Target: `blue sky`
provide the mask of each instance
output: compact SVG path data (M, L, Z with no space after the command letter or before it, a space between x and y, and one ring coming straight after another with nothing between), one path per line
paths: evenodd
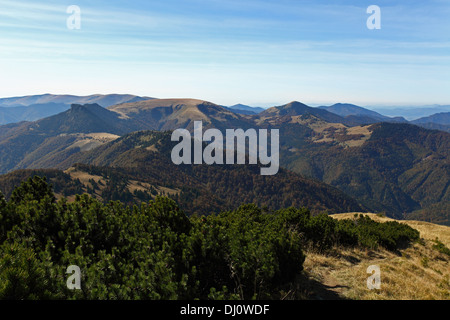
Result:
M311 104L327 104L345 102L363 105L391 105L450 104L450 0L408 1L360 0L356 1L248 0L220 0L108 1L24 1L0 0L0 97L47 93L62 94L127 93L163 98L173 97L198 98L226 105L238 103L266 106L281 104L296 100ZM366 26L367 15L366 10L369 5L378 5L381 9L381 30L369 30ZM81 30L69 30L65 24L69 15L65 11L70 4L81 8Z

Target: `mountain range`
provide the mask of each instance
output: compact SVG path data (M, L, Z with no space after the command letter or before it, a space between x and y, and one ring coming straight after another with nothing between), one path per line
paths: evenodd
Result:
M419 118L418 119L409 121L403 117L398 116L396 117L389 117L372 110L371 110L350 104L343 104L339 103L331 106L318 107L347 118L348 120L352 120L360 124L367 124L381 122L411 123L428 129L432 129L450 132L450 112L442 112Z
M235 105L227 107L225 106L223 107L227 108L236 113L250 115L257 114L265 110L264 108L258 107L253 107L241 104L237 104Z
M241 166L237 165L231 166L206 165L192 166L185 165L177 166L171 162L171 151L175 143L171 141L171 132L141 131L125 135L88 151L74 153L59 161L58 169L18 170L0 177L0 189L9 197L15 185L33 175L45 176L53 186L58 197L74 198L76 194L88 193L102 201L117 200L130 204L152 200L157 194L170 196L176 200L188 214L209 214L231 209L243 203L254 203L271 210L275 210L285 206L308 207L314 212L326 211L332 213L364 210L357 201L336 188L321 182L305 178L283 169L275 176L261 176L258 165Z
M356 105L350 104L338 103L331 106L320 106L319 109L324 109L328 111L339 115L345 117L358 116L364 119L372 119L369 121L384 122L407 122L406 118L400 117L388 117L374 111Z
M18 97L4 98L0 98L0 106L6 107L29 106L39 104L55 103L72 105L70 104L91 104L95 103L104 107L127 102L135 102L144 100L153 99L148 97L143 97L127 94L110 94L106 95L98 94L86 96L44 94L42 95L37 95Z
M369 107L370 109L390 117L402 116L410 121L415 120L421 118L427 117L434 114L446 112L450 112L450 105L430 105L428 106L420 106L398 107Z
M104 108L98 104L74 105L67 111L38 121L17 123L0 126L0 172L7 175L6 181L13 181L16 170L56 168L67 175L70 168L94 177L108 177L111 170L115 170L113 176L121 177L126 187L122 191L106 189L106 195L96 194L103 199L115 199L110 194L131 194L123 197L134 198L133 192L137 190L151 194L151 190L169 190L185 200L193 213L200 203L211 203L201 210L209 210L219 203L231 205L243 200L258 202L271 208L292 204L309 206L318 210L340 211L338 207L348 210L357 206L362 210L385 213L389 216L399 218L416 218L449 225L450 199L450 166L449 162L450 134L442 131L425 129L409 123L375 121L361 124L362 117L373 119L378 115L347 105L339 105L332 108L314 108L295 101L254 114L241 114L207 101L191 99L151 99L114 105ZM154 135L179 128L192 129L195 120L202 120L205 128L217 128L221 130L236 128L278 128L280 132L280 159L283 169L274 177L263 180L251 166L190 166L183 168L172 166L165 149L170 144L166 138L158 138L159 144L154 142ZM104 178L103 185L113 184L110 179ZM182 190L184 186L187 190L182 194L172 190ZM86 193L87 186L78 185ZM94 185L88 183L91 194ZM352 114L356 108L361 114ZM84 167L74 167L78 163ZM331 205L334 200L339 205Z
M114 105L126 103L130 103L154 99L149 97L142 97L126 94L114 94L104 95L98 94L87 96L61 95L44 94L40 95L6 98L0 99L0 125L25 121L34 121L60 113L69 109L71 104L92 104L96 103L105 108ZM351 125L377 123L378 122L408 122L405 117L397 116L396 117L386 116L389 114L402 114L409 115L410 122L425 128L445 131L450 132L450 123L448 119L448 115L450 111L450 106L436 106L425 108L418 108L420 107L405 109L398 108L384 109L382 113L351 104L339 103L330 106L323 106L317 107L346 118L346 123ZM232 106L221 106L234 113L245 115L257 115L266 109L259 107L253 107L241 104L237 104ZM415 120L411 120L411 114L416 114ZM416 115L424 115L426 116L420 117ZM432 111L437 111L433 115Z
M20 97L4 98L0 99L0 124L6 124L24 121L34 121L60 113L69 109L72 104L92 104L94 103L106 108L112 105L128 102L134 102L151 99L147 97L139 97L134 95L124 94L117 94L101 95L99 94L87 96L61 95L44 94L38 95Z

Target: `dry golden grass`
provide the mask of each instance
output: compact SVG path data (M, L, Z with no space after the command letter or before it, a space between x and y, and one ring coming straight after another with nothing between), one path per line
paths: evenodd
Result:
M70 175L72 179L79 179L81 183L85 185L89 185L92 187L91 182L90 184L89 180L94 180L97 184L100 180L103 184L104 183L106 182L103 177L95 175L92 175L86 172L78 170L72 167L68 169L64 172Z
M185 106L185 107L172 113L168 118L170 120L176 120L182 123L190 121L193 119L196 121L201 121L208 122L209 120L207 116L202 112L199 110L197 106L193 106L189 105L190 106Z
M65 173L70 175L73 180L79 179L79 180L84 186L84 191L86 192L88 187L93 189L93 187L92 183L88 180L94 180L97 185L99 189L100 190L96 190L95 194L93 196L99 200L101 200L100 191L104 189L106 185L107 181L102 177L101 176L93 175L76 169L72 167L65 171ZM75 201L75 196L74 196L66 198L69 201ZM59 198L58 195L57 198Z
M307 126L315 132L318 136L311 139L316 143L333 142L339 142L344 147L357 147L361 146L371 137L372 131L370 130L371 126L367 126L347 127L346 125L339 123L330 123L322 120L314 116L310 116L306 117L302 116L292 116L290 122L300 124ZM276 119L268 122L273 124Z
M64 172L70 175L73 180L78 179L84 186L84 192L87 192L87 188L94 188L90 180L94 180L97 184L98 189L96 190L94 195L97 199L101 200L101 191L104 189L108 182L108 180L101 176L93 175L83 171L71 167ZM152 185L148 183L138 181L130 180L127 186L128 191L132 193L135 191L139 191L150 192L152 187L155 189L158 195L175 195L180 194L181 190L179 189L173 189L161 186L156 185ZM68 202L75 201L75 196L67 197ZM61 199L63 196L59 194L55 194L57 199Z
M66 149L76 148L80 148L81 151L88 151L93 149L101 145L115 140L119 138L120 136L112 134L106 133L93 133L87 134L78 133L74 134L69 135L76 137L76 141Z
M157 145L152 145L148 147L146 147L146 149L147 151L158 152L158 150L156 146Z
M179 123L186 123L192 121L203 121L210 124L210 117L214 117L217 121L224 121L228 118L234 118L238 120L239 116L232 112L224 108L219 108L220 112L216 112L212 109L217 109L218 106L212 103L203 100L193 99L154 99L150 100L121 104L109 107L108 109L119 114L121 118L126 119L130 118L130 114L136 114L158 108L166 108L167 115L167 120L177 121ZM199 109L199 105L203 104L211 106L213 115L208 112L209 111L204 112Z
M370 131L371 126L358 126L354 127L349 127L347 130L346 134L349 135L362 135L364 136L358 139L354 139L345 141L345 144L349 147L357 147L361 146L371 137L372 133L371 129Z
M450 235L450 227L442 226L424 222L414 221L398 221L407 224L421 232L422 243L415 243L406 249L402 249L397 252L391 252L383 249L375 250L348 249L340 247L336 248L326 255L308 252L305 262L305 275L312 280L322 285L316 298L320 299L335 298L365 300L450 300L450 257L433 248L433 240L437 238L448 247L448 243ZM370 275L366 272L369 265L379 265L381 274L381 288L372 290L367 289L367 280ZM388 221L393 219L378 216L374 214L367 214L376 221ZM353 218L354 213L333 215L335 219Z
M163 194L163 192L167 195L176 195L178 194L182 191L178 189L173 189L165 187L154 185L152 185L148 183L136 181L133 180L128 183L127 187L130 192L139 191L145 191L149 192L153 186L153 188L155 188L158 194Z
M108 108L111 111L119 112L126 111L127 113L138 112L142 110L148 110L159 107L172 107L177 105L194 106L206 102L202 100L192 99L152 99L143 101L127 103L115 105Z
M406 220L396 220L383 216L371 213L363 213L363 215L369 216L372 219L379 222L396 221L400 223L404 223L419 231L422 238L429 240L434 240L437 238L448 247L450 247L450 227L431 223L422 221ZM352 219L355 214L360 214L362 213L344 213L342 214L338 214L332 215L333 218L338 219Z
M372 133L372 130L371 132L372 125L368 125L366 126L360 126L350 127L347 129L347 133L351 135L356 135L356 134L370 137Z
M87 137L90 137L99 141L106 143L117 139L121 137L118 135L113 134L109 133L90 133L88 134L83 134Z
M122 118L126 119L129 118L128 114L134 113L138 113L142 111L149 110L161 107L174 108L177 106L183 106L186 108L196 107L196 106L205 102L206 101L194 99L152 99L138 102L126 103L112 106L108 108L109 110L120 114Z

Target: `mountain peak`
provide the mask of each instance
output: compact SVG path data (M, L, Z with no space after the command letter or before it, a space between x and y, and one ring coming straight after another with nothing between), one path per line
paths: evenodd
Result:
M99 109L97 108L105 109L99 105L95 103L93 104L83 104L85 105L79 104L72 104L70 110L75 111L84 110L95 109Z
M247 115L255 115L265 110L264 108L258 107L253 107L239 103L225 108L234 112L235 113Z
M292 117L305 115L309 114L327 122L334 123L338 123L349 124L349 122L345 119L338 115L323 109L311 107L305 104L298 101L293 101L284 105L270 108L264 111L259 114L262 118L268 119L275 118L283 118L282 122L290 122Z
M285 105L286 106L303 106L310 107L305 104L301 102L294 100L296 101L292 101Z
M313 108L301 102L297 101L293 101L283 106L281 106L282 109L286 109L293 108L291 109L305 110Z
M206 126L210 125L217 128L222 127L230 127L232 124L236 126L244 127L248 126L240 116L229 110L221 106L204 100L192 99L156 99L131 103L122 104L109 107L108 110L113 111L121 115L121 119L137 119L141 122L146 124L146 129L159 130L173 130L179 128L186 128L189 130L193 129L195 121L203 121Z
M117 113L110 111L95 103L93 104L72 104L69 110L60 113L50 117L33 122L33 127L38 130L48 135L67 133L81 133L104 132L116 134L121 134L129 131L122 127L122 121Z
M63 95L56 95L45 93L46 94L6 98L0 98L0 105L5 107L26 106L30 106L38 104L58 103L62 103L67 105L76 104L96 103L104 107L108 107L112 105L128 102L132 102L153 99L148 97L141 97L129 94L95 94L87 96Z

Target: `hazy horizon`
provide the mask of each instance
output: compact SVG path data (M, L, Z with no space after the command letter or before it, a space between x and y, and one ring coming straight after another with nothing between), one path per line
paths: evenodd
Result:
M195 99L208 101L219 105L232 106L240 104L256 108L258 107L266 109L272 107L284 105L293 101L300 102L312 107L329 106L336 104L351 104L372 110L396 109L423 108L433 108L446 107L450 106L450 103L446 104L396 104L392 103L382 104L376 104L376 103L364 105L346 101L324 102L307 102L301 99L296 99L288 101L270 102L255 102L245 103L240 100L236 100L236 102L226 104L215 101L207 100L200 97L176 96L156 97L150 94L138 95L131 93L116 92L112 93L95 93L79 95L71 93L56 93L44 92L46 93L31 94L12 96L0 96L0 100L5 99L19 98L33 96L37 96L52 95L56 96L61 95L86 97L99 95L103 96L112 95L130 95L158 99Z
M50 0L22 1L0 0L0 96L21 96L49 92L88 95L93 91L104 92L131 92L138 96L177 97L196 97L225 105L242 104L264 106L298 100L308 104L329 104L345 102L363 106L376 105L444 105L450 103L450 22L450 2L439 0L412 3L396 0L363 1L349 0L330 1L252 0L248 1L224 0L197 0L137 1L129 2L117 0L92 2L85 0L71 2ZM376 4L381 9L381 29L370 30L366 23L371 14L367 13L368 6ZM71 4L80 7L80 29L70 29L67 23L73 15L66 11Z

